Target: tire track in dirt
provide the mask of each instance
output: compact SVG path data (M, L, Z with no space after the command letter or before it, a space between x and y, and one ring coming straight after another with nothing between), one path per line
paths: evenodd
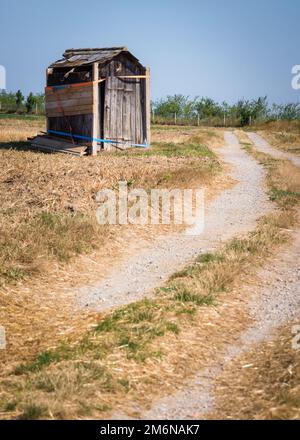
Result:
M298 157L292 154L283 152L278 150L270 145L267 141L258 134L253 132L248 132L247 134L249 138L254 145L257 150L266 154L268 154L272 156L277 159L282 159L291 161L294 165L299 166L300 166L300 157Z
M115 268L97 285L80 289L78 293L78 301L79 307L87 307L92 310L101 311L113 307L127 304L153 294L153 289L164 283L173 273L192 261L198 254L215 250L224 241L255 228L257 219L272 209L265 190L265 173L262 167L242 149L236 136L230 132L225 132L225 146L216 151L220 159L231 166L230 177L238 182L233 187L224 191L205 207L205 220L204 231L199 235L188 235L184 233L158 237L151 245L128 258Z
M300 231L295 232L295 239L292 246L288 248L274 260L258 273L260 287L253 293L249 304L250 314L255 320L255 324L242 334L238 343L229 347L225 356L221 362L211 365L211 367L199 372L193 379L183 385L176 393L162 398L155 402L150 410L142 414L140 418L145 419L205 419L206 415L214 411L214 380L221 375L224 369L229 363L261 342L272 339L273 332L281 325L292 320L300 315L300 271L299 267L300 251Z
M183 385L176 393L162 398L155 402L150 410L142 414L140 418L147 419L203 419L210 413L214 411L214 380L221 375L226 365L261 342L271 339L274 332L278 327L300 315L300 271L299 267L300 253L300 230L295 230L293 244L278 255L263 269L257 274L260 281L259 289L253 293L249 305L249 313L255 319L255 324L245 331L241 336L238 343L229 347L223 361L214 364L209 368L199 372L193 379ZM258 150L271 155L279 159L289 159L296 165L300 165L296 157L277 151L255 133L249 133L248 136Z

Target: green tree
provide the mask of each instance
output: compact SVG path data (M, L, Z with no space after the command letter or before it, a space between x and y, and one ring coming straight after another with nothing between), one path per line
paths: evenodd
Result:
M217 117L222 115L222 110L219 104L214 101L213 99L207 97L203 97L199 100L198 98L197 100L194 107L197 112L202 119Z
M35 95L36 105L38 112L44 112L45 108L45 95L42 93L40 93Z
M300 119L300 103L287 103L289 104L284 104L280 105L274 104L273 107L273 117L275 116L276 119L289 120L295 120Z
M26 108L28 113L32 112L36 104L36 97L32 94L34 93L30 92L27 98L26 103Z
M1 110L4 111L15 111L16 107L16 96L14 93L10 92L9 92L4 91L0 92L0 98Z
M16 93L16 104L18 109L20 108L24 100L24 97L21 91L19 89Z
M190 110L186 108L189 104L189 96L180 95L167 96L167 99L162 99L153 103L153 108L156 114L156 115L164 117L173 117L175 113L179 117L186 116L186 111Z

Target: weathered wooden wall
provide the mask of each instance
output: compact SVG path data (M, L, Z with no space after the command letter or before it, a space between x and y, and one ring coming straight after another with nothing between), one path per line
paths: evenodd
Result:
M86 86L65 88L56 90L50 89L46 89L45 98L45 103L46 113L48 117L62 117L65 115L79 115L89 114L93 112L93 87L91 84Z
M51 130L63 132L70 133L70 131L74 134L78 134L82 136L91 137L92 135L92 128L93 114L88 114L84 115L73 115L66 118L62 117L49 117L47 125L48 130ZM83 139L83 141L77 140L79 139L74 139L75 142L80 143L85 143ZM71 125L71 130L69 129Z

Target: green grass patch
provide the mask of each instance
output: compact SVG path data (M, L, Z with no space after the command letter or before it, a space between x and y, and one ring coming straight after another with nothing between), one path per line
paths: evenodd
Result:
M297 192L279 189L277 188L273 188L270 192L270 199L273 201L278 202L278 201L294 205L295 204L297 204L300 197L300 192Z
M194 303L198 306L205 306L203 305L210 306L215 305L215 297L211 294L203 296L194 293L190 291L185 287L180 288L182 289L179 288L174 296L174 300L181 302L189 302Z
M149 149L139 149L139 148L117 152L115 154L119 156L125 156L134 154L135 155L139 155L147 157L152 156L177 157L205 157L214 158L216 157L212 150L211 150L206 146L201 144L195 143L172 143L154 142Z
M41 418L46 412L46 408L42 406L33 403L25 405L22 414L19 418L21 420L35 420Z
M22 114L12 114L0 113L0 119L15 119L25 121L44 121L46 116L42 115Z

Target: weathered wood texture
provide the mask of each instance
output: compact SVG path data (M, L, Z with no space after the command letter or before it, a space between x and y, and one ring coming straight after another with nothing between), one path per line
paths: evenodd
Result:
M57 140L47 136L37 136L32 140L31 146L36 149L41 151L52 152L61 152L70 154L74 155L78 155L82 156L86 153L87 147L84 145L77 145L70 142Z
M62 89L51 91L46 90L45 97L45 101L46 117L55 117L72 115L81 114L88 114L93 113L93 86L91 85L83 88L78 88Z
M93 108L92 113L93 111L92 133L92 137L93 139L91 143L91 152L92 156L97 154L98 146L97 142L95 139L99 138L100 127L99 114L99 85L97 82L99 78L99 70L98 63L94 63L93 66L93 88L92 90L93 94L92 99L93 97Z
M145 81L145 89L144 93L145 99L144 107L145 127L145 132L146 136L145 141L149 146L151 142L151 84L150 80L151 76L150 68L148 67L146 70L146 75L147 77Z
M104 135L105 139L110 139L128 143L128 147L131 143L138 144L143 144L146 138L145 103L145 78L119 78L125 76L145 75L145 69L142 68L133 61L122 55L121 55L101 69L101 76L106 76L105 89L104 116L103 125L104 123ZM116 144L106 144L104 148L109 149L118 145Z
M64 132L68 134L72 133L78 135L89 137L93 136L92 135L92 123L93 117L92 113L87 115L78 115L68 116L67 118L59 117L52 117L48 118L48 129L53 131Z

